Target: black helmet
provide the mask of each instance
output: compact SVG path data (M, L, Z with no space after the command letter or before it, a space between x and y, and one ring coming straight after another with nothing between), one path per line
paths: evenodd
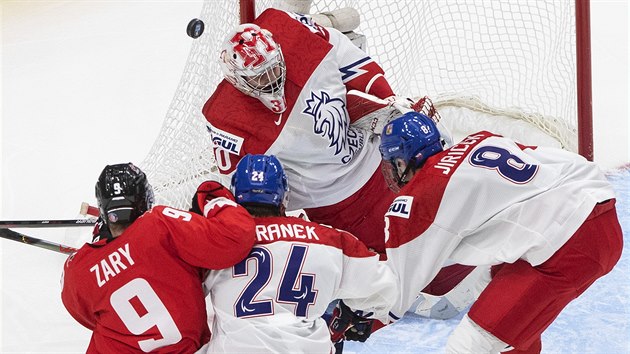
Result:
M101 218L108 224L131 223L152 207L154 200L153 191L151 186L148 182L145 174L137 167L131 163L126 163L122 164L109 165L104 168L96 184L95 191Z

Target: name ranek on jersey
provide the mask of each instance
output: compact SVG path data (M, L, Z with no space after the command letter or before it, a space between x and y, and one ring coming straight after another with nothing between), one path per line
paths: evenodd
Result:
M319 238L315 231L315 227L306 225L296 224L271 224L267 225L256 225L256 233L258 242L265 241L271 241L290 238L293 239L298 239L319 240Z

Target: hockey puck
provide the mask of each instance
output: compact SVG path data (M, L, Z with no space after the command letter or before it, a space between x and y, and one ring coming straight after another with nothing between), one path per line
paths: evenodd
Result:
M187 30L187 35L190 37L195 39L201 36L203 32L205 27L204 23L201 19L195 18L188 23Z

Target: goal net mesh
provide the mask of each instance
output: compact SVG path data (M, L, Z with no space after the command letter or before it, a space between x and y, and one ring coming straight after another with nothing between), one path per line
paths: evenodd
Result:
M438 1L410 0L387 1L379 0L315 0L310 9L311 14L351 7L360 13L360 25L353 31L365 36L367 53L383 67L386 77L397 95L409 97L428 96L432 98L446 123L454 132L456 137L484 129L526 140L539 135L549 139L549 144L577 152L576 54L575 7L573 0L442 0ZM147 173L156 193L157 203L188 209L191 197L200 181L219 178L214 164L212 145L201 110L204 104L222 78L218 60L219 48L227 33L239 23L239 3L235 0L205 0L199 17L206 23L203 36L193 40L187 63L158 137L141 166ZM257 0L256 14L273 5L271 1ZM524 130L519 133L510 131L510 127Z

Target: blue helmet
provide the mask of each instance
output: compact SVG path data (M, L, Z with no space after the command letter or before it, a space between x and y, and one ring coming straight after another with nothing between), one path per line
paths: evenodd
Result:
M438 130L434 121L422 113L414 112L408 112L387 124L383 129L381 136L380 150L383 161L382 167L385 177L389 184L391 189L398 193L401 186L407 183L404 179L409 169L420 167L427 158L443 150L443 144ZM407 167L401 174L398 168L396 159L400 159L405 162Z
M288 193L288 183L286 175L280 162L274 155L254 155L248 154L240 160L232 177L231 187L236 199L239 204L246 203L251 203L264 204L278 206L285 204Z

